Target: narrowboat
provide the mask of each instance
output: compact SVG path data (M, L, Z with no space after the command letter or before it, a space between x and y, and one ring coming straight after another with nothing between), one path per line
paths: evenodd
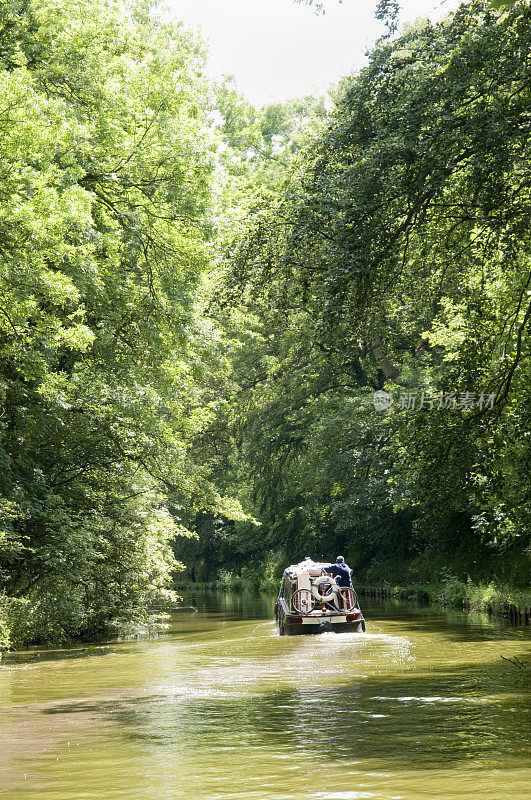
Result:
M297 564L291 565L284 571L275 608L275 616L280 635L289 635L312 634L326 631L347 632L365 632L365 621L358 602L357 596L352 586L347 587L339 585L334 577L326 573L329 563L314 562L310 557Z

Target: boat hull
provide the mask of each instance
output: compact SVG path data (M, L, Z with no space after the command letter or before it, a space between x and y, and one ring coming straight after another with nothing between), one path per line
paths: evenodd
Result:
M340 622L334 623L330 621L322 621L312 624L294 623L290 623L286 621L283 627L283 631L284 635L301 635L318 634L332 631L338 633L350 632L351 633L361 633L365 631L365 621L362 619L354 622Z
M284 600L280 599L275 608L275 613L280 635L301 635L316 634L333 631L338 632L365 632L365 621L363 615L358 608L350 612L325 611L321 613L295 614L290 610Z

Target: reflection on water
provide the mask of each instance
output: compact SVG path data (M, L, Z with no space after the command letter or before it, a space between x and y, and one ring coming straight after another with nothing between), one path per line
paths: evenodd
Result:
M473 798L524 800L529 794L526 769L526 693L531 669L519 670L499 657L516 655L529 665L529 630L500 626L485 619L387 603L365 605L368 633L279 638L271 620L272 599L220 594L186 598L199 613L175 614L167 631L155 641L116 643L107 646L8 655L0 668L0 782L4 797L90 798L94 800L116 800L120 798L238 800L324 800L358 798L467 800Z

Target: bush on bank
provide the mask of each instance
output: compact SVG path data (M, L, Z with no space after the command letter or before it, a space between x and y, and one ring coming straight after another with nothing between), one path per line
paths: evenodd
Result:
M502 616L508 615L511 607L523 615L531 608L531 591L492 581L487 584L476 584L470 580L464 581L455 576L449 576L437 583L411 583L407 585L393 585L384 581L378 584L354 583L356 589L360 595L384 594L412 603L422 605L434 604L447 608L458 608L474 612L482 612ZM221 590L239 592L277 592L284 564L272 561L268 568L257 566L250 568L242 568L239 574L225 570L220 571L216 579L209 582L193 582L188 578L181 578L176 585L177 589L212 590Z
M480 611L498 614L504 614L510 605L522 610L531 606L531 592L502 584L498 585L492 582L485 585L474 584L470 581L465 582L454 577L446 579L435 591L433 595L434 602L444 606L463 607L468 608L472 611Z
M192 581L188 575L184 575L177 578L174 583L175 589L180 590L184 589L207 590L222 590L240 592L273 592L277 591L284 567L284 564L272 558L263 563L257 562L251 566L243 566L239 570L219 569L210 581L198 580Z
M413 603L424 605L433 604L448 608L458 608L474 612L484 612L502 616L516 612L521 616L528 615L531 608L531 591L500 583L476 584L470 580L464 581L455 576L450 576L437 583L424 584L392 585L385 583L368 585L364 583L357 588L362 595L383 594Z

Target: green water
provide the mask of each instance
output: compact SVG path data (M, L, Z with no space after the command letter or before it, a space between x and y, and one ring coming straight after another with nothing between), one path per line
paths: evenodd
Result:
M359 798L473 800L526 800L531 795L526 755L528 729L526 698L531 670L529 629L502 626L482 618L386 603L363 603L368 633L279 638L272 621L272 599L214 595L194 598L200 613L173 615L169 629L155 641L125 642L93 647L6 655L0 667L0 796L9 800L32 798L56 800L193 800L354 800ZM518 669L500 656L526 661L527 669Z

